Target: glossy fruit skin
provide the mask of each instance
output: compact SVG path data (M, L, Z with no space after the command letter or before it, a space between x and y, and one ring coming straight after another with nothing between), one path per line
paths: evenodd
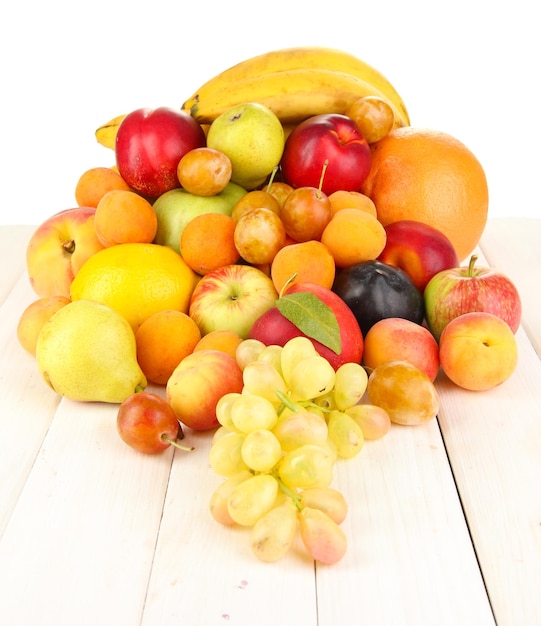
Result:
M161 397L151 392L143 391L130 396L120 404L117 415L117 430L122 440L131 447L145 454L155 454L160 453L171 446L169 439L174 441L180 436L180 424L171 406Z
M453 245L446 235L432 226L415 220L399 220L388 224L385 228L387 237L385 247L377 259L383 262L398 267L405 271L422 294L430 279L440 271L459 266L459 260Z
M289 294L307 291L316 295L335 313L340 329L342 351L338 354L314 339L311 339L318 353L327 359L335 369L347 362L361 363L364 344L360 327L354 315L347 305L332 291L322 286L311 283L298 283L291 286L285 293ZM256 320L251 329L249 337L260 340L267 345L284 345L290 338L305 335L274 306Z
M178 163L185 154L192 149L204 146L207 140L200 124L185 112L166 107L160 107L155 109L145 108L138 109L128 114L120 125L117 133L115 145L116 164L123 179L136 191L148 198L156 198L167 191L180 186L177 174Z
M424 303L422 295L405 272L399 268L386 264L376 260L360 263L338 271L333 286L333 290L348 306L356 317L364 336L373 325L379 320L390 317L404 318L421 325L424 319Z
M340 189L350 191L358 191L368 175L372 160L370 147L353 120L344 115L336 114L324 114L311 117L298 125L287 138L281 161L281 171L284 181L294 187L309 186L319 188L325 161L328 160L328 164L321 187L322 191L328 195Z

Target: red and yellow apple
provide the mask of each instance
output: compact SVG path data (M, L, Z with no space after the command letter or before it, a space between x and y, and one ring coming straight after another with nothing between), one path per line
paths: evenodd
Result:
M240 264L234 264L219 268L208 273L199 280L192 294L189 309L189 314L199 327L203 336L214 330L230 330L243 338L247 337L254 322L258 318L275 304L278 294L270 277L261 270L253 266Z
M319 285L304 282L294 284L285 291L285 295L307 292L315 295L329 308L334 315L338 324L340 337L341 349L338 353L326 345L310 336L310 338L318 353L327 359L336 370L341 365L348 362L360 363L363 355L363 336L357 320L352 312L342 299L329 289ZM297 325L284 316L277 306L273 306L255 321L249 334L250 338L259 340L266 345L283 345L293 337L307 335L301 331Z
M374 369L382 363L394 360L403 360L415 365L429 377L431 381L434 381L440 369L438 344L434 337L428 329L421 325L403 318L384 318L373 325L364 338L363 364L370 369Z
M228 393L241 393L243 386L243 376L242 371L233 357L229 354L220 350L204 349L193 353L185 357L174 370L166 385L166 398L181 423L194 430L203 431L218 427L219 423L216 417L216 406L220 398Z
M328 195L338 190L359 191L369 172L372 159L370 147L353 120L345 115L333 114L314 115L300 123L289 135L286 141L281 161L281 170L284 181L293 187L312 187L319 188Z
M424 292L425 312L427 324L429 328L438 340L445 326L453 319L462 314L475 311L479 311L491 313L503 319L515 334L519 326L522 313L521 299L517 289L513 282L506 276L494 268L488 267L475 267L477 256L473 254L468 265L441 271L432 278L427 285Z
M97 237L94 224L95 207L77 207L61 211L51 216L39 225L31 236L27 246L26 255L27 270L31 285L38 296L45 297L56 295L70 298L70 287L73 279L84 262L94 254L104 248Z
M487 312L470 312L461 315L450 321L442 332L439 343L439 351L441 368L451 381L462 388L474 391L488 390L497 386L506 381L515 370L518 359L517 341L514 334L507 323L497 316Z
M457 267L460 263L453 245L446 235L437 229L427 224L412 220L399 220L387 225L385 229L387 236L385 246L378 259L383 262L400 268L407 274L422 294L429 280L440 271Z

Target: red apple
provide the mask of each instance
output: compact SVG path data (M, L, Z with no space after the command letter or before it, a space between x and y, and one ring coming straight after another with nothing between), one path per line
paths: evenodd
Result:
M183 436L180 424L172 407L166 400L154 393L144 391L130 395L120 404L117 415L117 430L122 440L131 447L146 454L156 454L162 452L172 445L186 451L190 451L194 448L179 445L177 440Z
M438 272L457 267L460 262L453 245L446 235L437 229L427 224L412 220L399 220L387 225L385 229L387 235L386 244L378 259L383 262L400 268L407 274L418 289L422 293L429 280Z
M192 294L189 309L189 314L199 327L203 335L215 330L232 330L241 337L246 338L255 320L275 304L278 294L270 277L261 270L249 265L235 264L219 268L208 273L199 280Z
M149 198L154 199L169 190L180 186L177 174L177 167L180 160L191 149L202 147L206 144L206 136L200 124L185 112L166 107L161 107L156 109L144 108L138 109L128 114L118 128L115 145L116 162L120 174L131 188Z
M228 393L241 393L243 386L243 376L242 371L234 358L229 354L219 350L206 349L194 352L183 359L176 368L168 380L166 387L166 399L171 405L178 419L189 428L200 431L208 430L218 427L219 423L216 416L216 406L220 398Z
M476 311L460 315L449 322L441 334L439 346L441 367L450 380L460 387L473 391L489 390L505 382L515 370L518 360L518 350L515 336L507 323L492 313Z
M285 294L304 292L312 293L331 309L335 316L339 325L341 345L341 352L337 353L322 343L312 338L311 339L317 351L331 363L336 370L342 363L352 362L361 363L363 351L363 337L358 323L352 312L342 299L329 289L319 285L307 282L294 284L286 290ZM274 306L256 320L251 329L249 337L260 341L267 345L283 345L290 339L297 336L306 336L298 327L281 313L277 306Z
M468 265L441 271L432 278L425 288L424 295L426 322L438 341L445 326L453 319L465 313L477 311L492 313L505 321L515 334L520 324L522 309L520 296L514 283L506 276L494 268L488 267L475 267L477 256L473 254Z
M311 117L301 123L291 132L286 141L281 161L281 169L283 180L293 187L320 187L320 181L324 172L321 190L328 195L338 190L358 191L368 175L372 160L370 147L353 120L345 115L335 114L323 114Z
M77 207L58 212L47 219L34 231L28 243L26 253L26 260L27 270L32 288L40 297L59 296L70 298L70 287L75 275L86 260L104 247L97 238L94 225L94 217L96 209L92 207Z

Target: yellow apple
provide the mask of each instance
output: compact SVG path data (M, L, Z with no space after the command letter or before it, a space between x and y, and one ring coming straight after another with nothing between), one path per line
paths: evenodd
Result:
M70 297L70 286L73 279L84 262L91 256L104 247L97 238L94 226L94 217L96 209L92 207L77 207L61 211L51 216L38 226L31 236L27 246L26 255L27 270L31 285L36 294L41 297L46 297L56 295Z
M515 370L518 359L517 343L513 332L507 323L495 315L487 312L470 312L458 316L446 325L440 337L439 346L441 368L454 383L463 388L475 391L488 390L506 381Z

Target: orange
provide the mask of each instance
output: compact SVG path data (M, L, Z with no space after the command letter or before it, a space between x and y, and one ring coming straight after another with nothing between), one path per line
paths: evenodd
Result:
M321 242L326 245L334 259L336 266L340 268L346 268L358 263L376 259L384 249L386 242L386 232L382 224L371 214L356 208L345 208L336 212L322 233Z
M149 381L159 385L165 385L176 367L184 357L192 353L201 337L198 326L186 313L174 310L164 310L153 314L144 321L137 329L135 335L137 355L137 360L141 369Z
M156 235L158 224L157 216L150 202L135 192L123 190L113 190L108 192L102 197L97 206L95 216L95 230L100 243L106 247L122 243L151 243Z
M110 306L126 318L135 332L141 323L151 315L162 310L173 309L188 313L190 299L198 279L197 275L189 267L178 253L169 247L150 243L126 243L104 248L94 254L82 265L71 284L71 300L85 299L97 301Z
M488 215L488 186L484 169L472 151L456 138L446 133L430 129L403 127L392 130L388 135L372 146L372 166L361 191L370 197L376 205L378 218L384 226L397 220L410 219L426 223L444 233L452 242L461 261L470 255L478 243L485 228Z
M236 358L236 351L238 346L243 340L238 334L231 330L225 329L221 329L212 331L201 337L194 349L194 352L206 349L220 350L229 354L234 358Z
M104 167L94 167L87 170L82 174L77 182L75 190L75 198L78 206L84 206L97 207L100 200L107 192L114 190L123 190L127 191L130 189L128 185L121 176L114 168Z
M334 281L335 275L335 264L334 259L327 246L317 240L309 240L309 241L290 244L285 246L278 251L273 260L271 267L271 278L279 294L286 283L291 284L302 282L308 282L315 283L330 289Z
M218 213L204 213L190 220L183 229L180 239L180 250L182 257L189 267L199 275L205 275L211 271L227 265L234 264L240 259L240 255L235 245L234 237L236 222L230 215Z

